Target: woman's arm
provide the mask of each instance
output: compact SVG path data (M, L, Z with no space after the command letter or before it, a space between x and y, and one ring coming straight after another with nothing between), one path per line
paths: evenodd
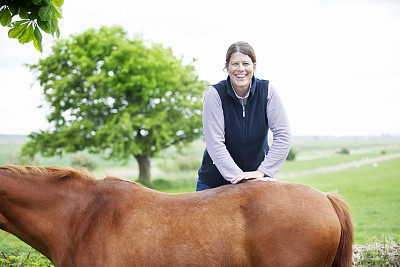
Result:
M266 112L268 120L269 127L273 135L273 142L267 154L258 169L269 177L275 177L276 174L282 166L285 161L291 147L292 143L292 136L288 118L285 110L281 100L277 92L273 86L269 82L268 99L267 108Z
M275 176L285 161L291 147L292 139L291 131L287 115L279 96L273 86L269 82L268 95L268 100L266 113L267 115L269 127L273 135L273 143L263 161L257 171L244 172L238 175L233 179L232 183L238 183L244 181L254 181L258 180L269 181L276 181ZM271 178L264 177L266 175Z
M229 153L225 145L225 135L224 118L221 100L217 90L211 86L206 89L203 101L203 127L207 150L210 156L220 173L227 181L232 182L235 177L242 173L242 171L237 165Z

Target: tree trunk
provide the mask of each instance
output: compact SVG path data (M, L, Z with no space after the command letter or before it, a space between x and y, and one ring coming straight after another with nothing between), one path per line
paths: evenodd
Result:
M152 185L152 183L150 175L150 160L148 156L146 155L138 155L134 157L137 159L139 166L139 181L141 181L144 185L148 185L148 186Z

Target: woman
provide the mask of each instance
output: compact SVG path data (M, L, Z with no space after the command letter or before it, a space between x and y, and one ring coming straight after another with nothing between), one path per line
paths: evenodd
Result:
M256 69L256 57L253 49L247 42L237 42L230 46L226 55L225 67L229 75L227 79L207 88L204 96L203 111L203 126L206 144L206 149L203 156L202 164L198 172L197 191L208 189L231 183L235 184L243 181L254 180L273 181L276 174L283 164L289 152L292 141L291 131L285 110L275 89L268 81L255 78L254 73ZM267 134L269 128L273 134L273 143L269 149Z

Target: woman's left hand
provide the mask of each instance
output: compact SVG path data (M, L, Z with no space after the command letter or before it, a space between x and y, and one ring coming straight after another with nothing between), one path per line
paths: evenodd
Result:
M262 172L258 170L250 172L244 172L233 179L233 184L241 183L239 182L251 180L252 181L277 181L276 179L268 177L264 177L265 174Z

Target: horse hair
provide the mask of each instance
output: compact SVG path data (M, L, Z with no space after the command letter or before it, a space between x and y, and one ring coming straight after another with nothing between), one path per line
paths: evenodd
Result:
M40 175L49 176L55 179L60 179L71 178L89 180L97 180L86 168L76 169L67 167L51 166L46 167L32 166L24 166L8 165L4 165L0 167L0 172L8 172L15 175Z

